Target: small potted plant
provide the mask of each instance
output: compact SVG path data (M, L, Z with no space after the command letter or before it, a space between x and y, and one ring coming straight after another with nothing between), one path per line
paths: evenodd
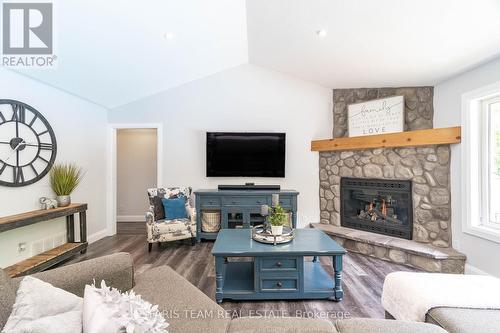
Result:
M52 168L50 172L50 184L53 191L56 195L56 199L59 207L65 207L71 205L71 199L70 195L78 185L82 178L82 170L74 164L55 164Z
M275 236L279 236L283 234L283 225L287 224L288 216L283 208L279 205L275 207L269 208L269 222L271 225L271 233Z

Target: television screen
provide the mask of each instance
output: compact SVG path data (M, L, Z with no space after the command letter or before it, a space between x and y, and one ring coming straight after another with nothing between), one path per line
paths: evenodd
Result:
M206 173L208 177L285 177L285 133L237 133L207 132L206 158L207 168Z

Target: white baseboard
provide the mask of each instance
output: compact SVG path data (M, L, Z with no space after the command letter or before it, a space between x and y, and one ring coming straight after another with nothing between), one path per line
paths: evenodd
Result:
M491 275L486 272L476 267L466 263L465 266L465 274L478 275Z
M120 215L118 216L117 217L117 222L141 222L145 221L145 216L143 215Z
M107 229L103 229L103 230L97 232L87 237L87 239L88 243L92 243L97 241L103 238L108 236L108 231Z

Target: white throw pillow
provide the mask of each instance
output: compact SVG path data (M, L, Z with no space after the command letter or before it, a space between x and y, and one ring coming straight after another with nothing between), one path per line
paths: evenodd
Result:
M35 278L28 276L21 281L11 315L9 317L7 322L2 331L4 333L81 333L82 329L82 310L83 302L82 298Z
M87 285L85 288L83 311L83 333L167 333L168 324L162 315L158 310L158 306L153 306L148 302L141 299L141 296L137 295L132 291L123 293L114 288L107 287L104 281L101 281L101 288Z

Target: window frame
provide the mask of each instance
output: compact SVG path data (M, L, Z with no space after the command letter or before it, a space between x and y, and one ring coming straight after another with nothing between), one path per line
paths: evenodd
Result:
M486 135L481 135L481 163L480 167L481 179L481 209L480 224L486 227L500 230L500 222L496 222L492 220L491 216L492 178L491 180L492 170L492 163L491 159L492 151L492 115L491 105L493 104L500 103L500 91L499 95L487 98L481 100L481 129L480 134L486 133Z
M496 98L500 98L500 82L462 94L462 122L461 173L462 177L461 181L461 200L460 204L461 208L462 231L468 234L495 242L500 244L500 229L495 224L489 223L483 218L489 205L484 203L485 196L489 196L489 185L488 181L489 177L482 168L485 158L484 140L489 140L490 136L481 135L485 125L483 101ZM488 194L483 190L487 184Z

